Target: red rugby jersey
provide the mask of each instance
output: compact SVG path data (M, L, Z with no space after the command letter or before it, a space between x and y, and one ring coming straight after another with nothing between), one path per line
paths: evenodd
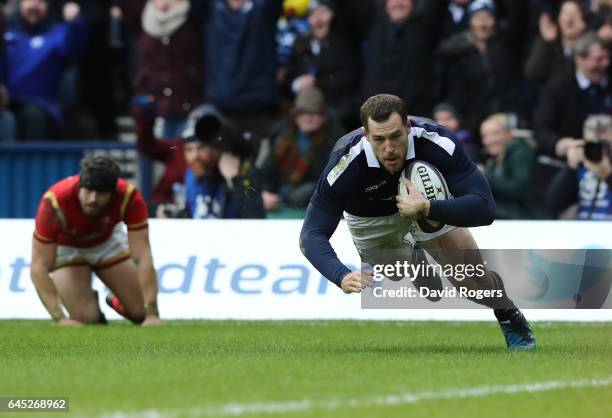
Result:
M82 210L78 198L79 176L77 175L62 180L51 186L41 199L36 217L36 228L34 234L35 238L44 243L55 243L75 247L91 247L102 243L110 237L116 224L123 221L130 231L147 227L148 213L146 204L142 196L134 186L122 179L118 180L116 190L109 205L98 217L92 218L85 215Z

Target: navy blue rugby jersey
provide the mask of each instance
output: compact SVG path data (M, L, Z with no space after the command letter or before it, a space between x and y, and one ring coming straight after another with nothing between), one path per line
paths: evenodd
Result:
M364 128L358 128L339 139L332 150L329 161L321 176L311 201L312 205L330 214L339 215L344 211L355 216L371 217L392 215L397 212L396 199L400 172L392 174L386 171L379 163L370 144L365 137ZM417 117L409 117L411 128L409 133L406 160L406 164L414 159L425 161L436 167L444 177L452 194L455 184L478 169L469 159L458 141L450 131L428 119ZM436 202L432 202L431 212L435 212Z

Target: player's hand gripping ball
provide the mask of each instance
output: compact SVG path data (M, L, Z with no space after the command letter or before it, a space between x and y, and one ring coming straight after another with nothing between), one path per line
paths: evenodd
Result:
M406 184L406 180L410 181L412 185L422 196L430 201L439 200L444 200L452 198L445 180L441 173L433 166L423 161L416 160L410 163L403 171L400 177L398 188L400 197L405 197L409 196L409 190ZM420 219L417 222L422 231L428 233L436 232L442 229L445 225L439 222L428 219Z

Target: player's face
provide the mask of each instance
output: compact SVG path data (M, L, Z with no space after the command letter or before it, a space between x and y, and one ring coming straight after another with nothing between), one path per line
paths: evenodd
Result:
M386 121L380 122L376 122L370 118L368 124L366 135L367 139L371 145L378 160L384 168L386 170L391 173L399 172L403 167L407 154L409 126L406 121L402 119L398 113L393 113Z
M97 217L105 210L110 203L112 196L112 192L102 192L88 189L84 187L79 188L78 196L81 208L85 215L91 217Z

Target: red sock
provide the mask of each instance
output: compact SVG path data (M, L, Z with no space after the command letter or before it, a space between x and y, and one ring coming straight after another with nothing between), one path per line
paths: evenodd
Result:
M125 316L124 310L118 297L114 296L113 296L110 301L110 304L112 308L120 314L120 315Z

